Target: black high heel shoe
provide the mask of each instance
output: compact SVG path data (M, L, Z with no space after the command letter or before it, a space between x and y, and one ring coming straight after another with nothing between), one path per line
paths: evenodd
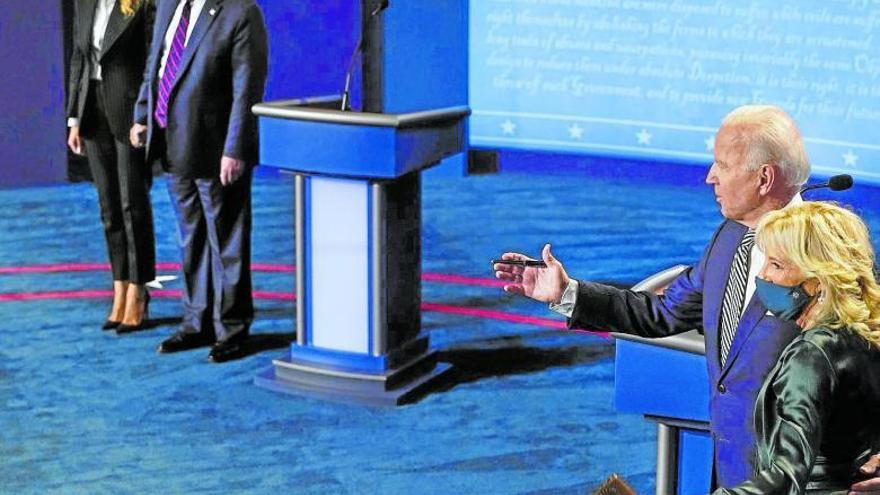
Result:
M121 322L117 324L116 331L117 335L120 335L135 332L144 329L149 316L149 304L151 299L149 291L144 288L144 311L140 322L133 325L122 324Z
M107 319L100 328L105 331L115 329L121 325L121 321L113 321L109 319Z

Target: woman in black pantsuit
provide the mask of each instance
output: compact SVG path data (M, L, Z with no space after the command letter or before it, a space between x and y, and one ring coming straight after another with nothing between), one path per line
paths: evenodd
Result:
M155 242L149 192L152 180L151 171L145 163L143 151L133 148L129 141L129 131L133 123L133 110L139 87L142 81L155 13L154 0L74 0L74 44L70 64L70 77L67 107L69 132L68 145L73 152L80 154L85 150L97 190L112 271L114 292L113 304L103 328L123 333L142 328L147 316L149 296L144 284L155 278Z

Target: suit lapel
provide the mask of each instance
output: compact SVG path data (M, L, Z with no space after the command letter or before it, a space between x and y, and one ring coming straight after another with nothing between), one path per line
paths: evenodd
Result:
M101 59L105 56L113 45L128 26L138 16L138 11L130 16L125 16L121 11L118 2L116 2L110 16L108 24L105 33L102 48Z
M189 66L200 43L218 15L221 9L222 0L207 0L200 13L183 53L172 90L172 92L181 80L183 75Z
M724 293L726 289L733 258L746 229L744 226L731 222L727 226L727 232L721 233L724 237L720 239L716 247L717 251L713 252L713 269L716 265L718 269L706 270L706 282L705 293L714 294L718 297L704 297L705 310L707 318L705 326L707 341L707 357L714 368L720 367L718 346L720 338L720 319Z
M164 40L179 2L166 2L157 6L154 34L158 36L158 39L152 39L152 45L157 50L155 54L151 54L153 63L150 72L154 78L154 84L152 90L155 91L155 87L157 87L159 83L158 73L164 48ZM168 6L162 10L161 5Z
M80 11L78 12L80 25L79 30L80 37L79 41L82 47L90 50L91 44L93 27L97 4L97 0L81 0L79 5Z
M765 316L767 309L756 294L753 294L743 315L740 320L735 333L727 359L721 371L721 379L727 373L758 324Z
M160 29L155 33L160 35L160 40L164 40L166 34L172 20L175 11L180 2L167 2L162 5L168 6L164 9L157 8L155 23L155 27Z

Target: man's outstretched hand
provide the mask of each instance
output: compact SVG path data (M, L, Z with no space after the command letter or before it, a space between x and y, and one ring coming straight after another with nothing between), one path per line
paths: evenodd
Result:
M509 283L502 288L507 292L517 293L541 302L550 303L559 303L565 289L569 282L569 278L562 264L552 255L550 244L546 244L542 251L542 258L547 268L537 267L527 267L497 263L493 265L496 278ZM515 260L524 261L533 259L519 253L507 252L501 256L501 260Z

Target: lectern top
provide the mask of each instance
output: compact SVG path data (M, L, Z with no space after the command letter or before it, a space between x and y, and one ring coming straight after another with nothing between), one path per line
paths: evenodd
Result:
M470 109L466 106L457 106L399 114L393 114L345 111L325 107L329 100L325 97L318 98L283 100L259 103L251 107L254 114L258 116L297 120L366 126L399 128L418 127L445 121L455 121L470 115Z
M696 330L692 330L684 333L662 338L646 338L628 334L616 333L611 334L613 338L647 344L653 346L683 351L694 354L705 355L705 337Z

